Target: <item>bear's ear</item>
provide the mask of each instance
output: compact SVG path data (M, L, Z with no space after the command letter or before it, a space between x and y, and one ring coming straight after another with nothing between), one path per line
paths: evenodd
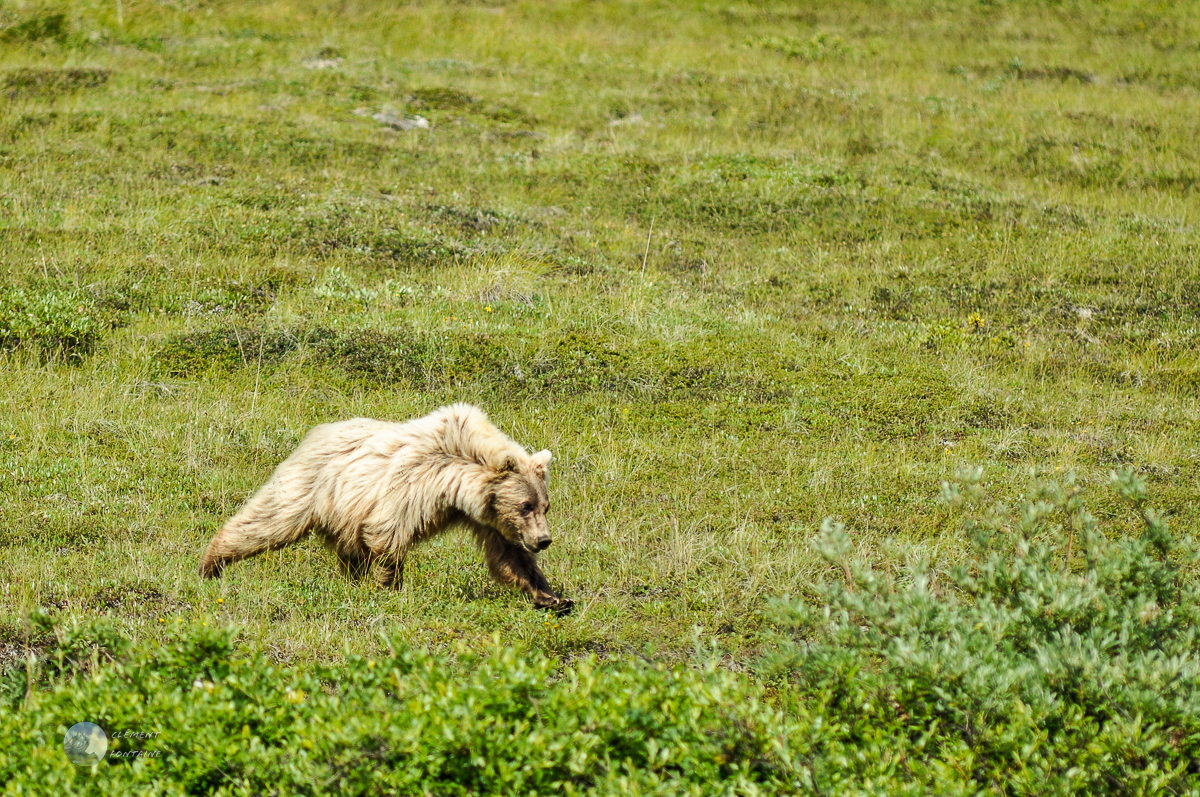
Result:
M520 463L516 455L510 451L506 451L501 454L497 469L500 473L514 472L518 471L520 467Z
M553 457L549 450L542 450L531 456L531 463L536 474L544 479L547 473L547 465Z

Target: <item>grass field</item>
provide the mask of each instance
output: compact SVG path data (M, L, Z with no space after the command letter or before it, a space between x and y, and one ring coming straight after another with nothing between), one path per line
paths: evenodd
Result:
M75 618L107 617L134 639L155 640L177 624L232 624L277 662L334 661L384 650L384 633L436 651L502 639L557 655L629 653L677 662L714 637L735 669L763 650L764 601L785 594L806 597L830 570L809 545L827 515L847 524L856 556L887 572L923 555L947 567L964 556L964 536L937 499L942 481L979 464L991 496L1012 503L1041 476L1073 470L1088 490L1124 464L1146 477L1153 500L1179 528L1195 527L1200 316L1200 9L1193 3L475 3L137 2L0 6L0 425L0 645L9 659L25 657L28 612L43 606ZM360 415L402 420L459 399L478 403L518 442L552 450L553 547L542 558L549 580L578 603L572 617L551 619L492 583L466 535L449 535L415 551L400 593L345 582L315 540L238 565L213 584L195 576L202 545L314 424ZM1134 528L1107 492L1096 492L1092 510L1119 533ZM429 128L397 129L419 115Z

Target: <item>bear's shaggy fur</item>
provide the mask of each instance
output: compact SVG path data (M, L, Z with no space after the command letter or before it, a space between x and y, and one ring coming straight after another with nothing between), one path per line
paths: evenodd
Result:
M258 492L215 535L201 559L200 575L219 578L226 564L270 550L278 550L315 531L337 555L345 572L360 578L375 560L381 564L380 584L399 588L405 556L411 547L458 523L472 530L495 580L527 592L537 606L568 612L573 604L555 594L536 564L536 553L549 546L547 468L552 453L544 450L532 455L492 425L482 411L468 404L456 404L402 424L360 418L315 427Z

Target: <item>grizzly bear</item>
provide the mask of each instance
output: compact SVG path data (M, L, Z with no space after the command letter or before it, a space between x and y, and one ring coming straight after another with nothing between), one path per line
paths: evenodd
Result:
M574 602L557 596L536 564L536 555L552 543L548 527L547 465L552 453L544 450L532 455L494 426L479 408L459 403L402 424L359 418L315 427L256 494L217 532L205 551L199 569L202 578L220 577L226 564L270 550L281 549L315 531L336 554L345 573L360 579L374 561L380 563L379 583L396 589L401 585L404 560L409 548L457 524L470 528L495 579L530 594L536 607L569 612Z

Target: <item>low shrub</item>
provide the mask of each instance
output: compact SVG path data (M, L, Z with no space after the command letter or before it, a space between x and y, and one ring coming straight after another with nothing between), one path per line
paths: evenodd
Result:
M1049 485L1015 514L1001 507L969 515L966 525L977 555L966 565L942 574L927 561L898 576L855 564L845 529L827 522L820 544L822 554L848 577L821 585L818 605L785 599L774 606L774 622L785 630L765 671L788 684L781 692L796 720L824 729L814 740L811 782L819 789L873 791L871 783L895 783L880 793L899 793L902 784L920 793L1061 794L1200 794L1200 589L1187 572L1198 554L1192 540L1173 540L1163 518L1147 507L1143 482L1128 470L1114 475L1116 487L1141 516L1145 529L1141 537L1108 540L1074 486ZM958 508L980 499L977 473L962 485L945 487L945 499Z
M0 731L9 742L0 753L0 782L61 793L107 792L141 786L159 794L583 794L587 793L726 794L786 793L795 789L780 714L760 703L758 689L745 679L712 666L698 670L584 658L567 665L534 653L519 654L497 644L481 656L460 650L457 660L393 643L389 654L373 659L353 654L339 666L280 667L261 654L239 655L232 630L200 627L179 632L157 647L133 645L98 629L90 653L81 630L59 625L40 662L9 671L3 700L20 712L0 711ZM83 720L97 723L109 733L110 753L100 764L76 768L61 751L66 729ZM155 755L125 756L129 751L146 751Z
M79 362L93 352L105 332L117 324L117 319L96 306L94 299L85 293L60 291L31 292L21 289L0 289L0 351L11 351L24 348L33 351L39 358L60 356L70 361Z
M65 13L49 13L23 20L0 30L0 42L9 43L27 43L50 39L60 40L66 38L68 31L67 19Z
M924 562L902 574L880 573L852 560L847 532L830 522L819 539L819 551L846 576L820 585L821 601L778 600L772 610L778 636L756 675L728 671L714 654L699 668L590 657L564 662L495 644L481 654L460 647L454 656L414 649L395 638L376 659L353 653L336 665L282 666L237 644L232 629L178 626L157 643L135 643L103 624L81 625L36 613L24 644L33 654L7 669L0 684L0 782L22 793L144 791L160 794L550 794L901 795L1200 794L1200 590L1188 570L1197 558L1193 541L1173 539L1134 474L1122 471L1114 480L1145 526L1139 537L1106 539L1073 484L1049 485L1019 510L968 508L966 526L977 556L947 574ZM76 768L61 751L65 730L85 720L108 729L113 752L101 763ZM972 507L980 498L977 475L943 492L952 508Z

